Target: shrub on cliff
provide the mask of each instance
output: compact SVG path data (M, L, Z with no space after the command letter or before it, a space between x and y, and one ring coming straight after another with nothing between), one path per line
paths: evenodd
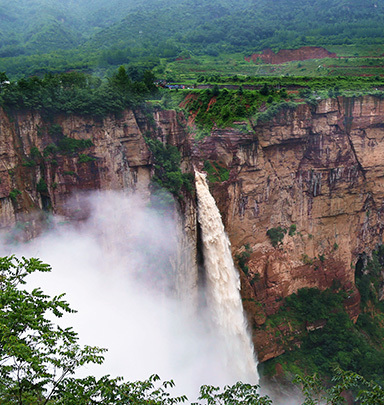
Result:
M207 178L210 183L221 182L227 181L229 178L229 169L225 167L224 166L224 165L220 163L215 161L211 162L207 160L207 161L204 162L204 170L208 173Z
M282 241L287 231L286 229L279 226L279 227L272 228L268 229L267 234L267 235L270 239L273 247L277 247Z
M244 251L235 255L235 259L237 263L237 264L243 271L246 275L248 275L249 269L247 265L247 263L253 251L249 244L248 243L244 245Z
M295 374L301 369L303 373L317 373L323 378L329 377L335 364L344 369L358 373L367 379L373 380L380 384L384 384L384 353L382 349L384 338L382 326L376 323L376 327L364 328L363 326L370 322L366 318L364 324L359 321L356 326L351 320L344 307L345 300L349 298L353 292L333 289L322 290L305 288L286 298L285 302L278 313L268 318L268 324L281 330L287 327L287 331L280 338L280 343L288 350L281 356L266 363L266 373L274 372L276 363L281 364L285 372ZM292 346L292 340L300 343ZM293 324L294 331L288 332Z
M262 112L256 114L254 118L256 123L261 122L266 122L271 120L281 112L284 111L292 111L296 109L298 104L294 102L290 101L283 101L276 103L276 102L271 104L269 108Z
M183 187L188 191L192 190L193 175L189 173L182 173L180 167L181 158L180 153L176 147L172 145L164 145L163 143L156 139L145 138L148 147L153 154L154 164L154 173L152 180L155 184L169 191L173 195L178 198L182 198L181 191Z

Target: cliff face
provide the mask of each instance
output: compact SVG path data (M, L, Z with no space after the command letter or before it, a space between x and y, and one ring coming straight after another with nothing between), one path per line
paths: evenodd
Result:
M2 228L22 218L24 214L49 206L58 214L65 214L64 204L68 197L76 190L109 189L121 189L125 188L147 190L150 179L150 155L142 134L147 128L140 127L139 122L142 117L138 117L131 111L126 111L118 119L109 117L101 121L74 116L56 116L54 121L44 118L39 113L23 112L5 114L2 110L0 116L0 154L2 164L0 168L0 201L1 205L0 216L0 224ZM55 150L53 154L46 152L63 135L78 140L92 140L93 146L77 150L73 153L63 150ZM43 180L47 187L46 191L39 192L38 182ZM82 160L80 155L89 157Z
M194 156L201 161L205 159L217 160L231 169L229 182L214 187L213 191L222 212L234 251L240 251L245 244L249 244L253 251L248 265L249 269L247 276L243 275L243 297L253 326L264 324L266 317L275 312L285 297L304 287L316 287L323 289L339 283L351 292L345 304L352 318L356 319L359 312L359 296L354 286L354 266L360 253L369 251L382 240L383 228L383 170L384 102L370 97L355 99L342 98L322 101L314 111L308 105L301 105L294 111L286 111L270 122L258 125L246 134L233 131L217 131L194 148ZM269 331L264 328L255 328L255 335L260 360L265 360L283 352L283 346L278 344L273 336L275 331ZM278 248L273 248L267 230L280 227L287 230Z
M214 130L211 136L198 141L185 131L185 117L173 111L156 111L152 116L127 110L119 117L110 117L100 121L74 116L54 116L54 124L35 113L0 114L0 150L2 165L0 169L0 225L4 228L23 218L24 213L51 206L55 212L65 215L64 202L74 190L104 189L134 189L147 192L151 174L151 157L143 137L148 131L155 132L158 138L178 146L183 156L182 168L186 170L193 164L201 169L207 160L229 170L229 181L212 183L212 191L223 217L234 254L240 253L248 243L253 252L248 263L249 273L241 272L243 297L254 335L256 347L261 361L281 354L285 349L272 330L261 328L267 316L276 312L283 298L303 287L326 288L336 284L349 289L349 297L345 304L351 316L356 319L359 309L359 296L354 286L354 265L360 253L369 251L383 239L384 214L384 101L370 97L353 99L340 98L321 101L315 109L303 104L295 110L283 111L271 121L246 129L246 125L238 125L236 129ZM43 154L45 148L55 141L54 130L58 124L66 136L78 139L91 139L94 145L75 154L57 152L55 156L36 157L36 148ZM187 201L182 209L186 212L180 228L187 231L184 243L191 259L196 258L196 222L194 201ZM266 231L279 226L287 230L277 247L273 247ZM46 190L37 187L41 178L45 180ZM92 158L81 159L79 154L85 154Z

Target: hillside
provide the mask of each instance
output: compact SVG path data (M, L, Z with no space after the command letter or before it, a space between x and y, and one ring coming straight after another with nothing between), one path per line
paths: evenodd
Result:
M35 1L26 3L19 0L10 9L4 2L0 5L2 24L1 32L2 44L0 48L0 69L11 75L17 75L65 71L71 69L102 72L122 64L151 62L149 67L174 61L179 56L185 57L194 56L203 64L205 57L216 58L218 63L228 63L231 54L238 54L234 59L240 61L245 57L271 47L275 51L306 46L322 46L342 57L346 49L353 47L347 54L365 57L378 56L374 48L382 47L384 40L381 28L384 20L384 0L372 1L349 0L341 2L336 0L318 1L301 0L294 2L289 0L259 1L242 0L233 4L225 0L217 0L213 3L206 0L187 1L165 0L134 2L111 1L107 6L102 1L80 2ZM312 68L305 73L313 74Z
M0 3L1 36L0 57L8 57L26 54L30 55L75 48L89 38L94 32L114 23L121 19L121 13L126 13L133 7L137 7L140 2L113 0L107 3L101 0L85 1L81 0L77 1L67 0L63 1L51 0L37 0L31 1L15 0L11 5L3 0Z

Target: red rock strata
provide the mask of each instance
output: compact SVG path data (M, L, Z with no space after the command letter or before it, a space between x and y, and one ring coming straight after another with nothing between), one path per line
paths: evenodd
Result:
M301 61L311 59L334 58L338 57L336 54L328 51L324 48L320 47L311 47L302 47L298 49L291 49L281 50L275 53L270 49L263 50L262 53L257 54L253 54L249 57L245 57L245 60L249 62L251 61L256 62L259 58L263 63L276 64L281 64L286 62L295 61Z

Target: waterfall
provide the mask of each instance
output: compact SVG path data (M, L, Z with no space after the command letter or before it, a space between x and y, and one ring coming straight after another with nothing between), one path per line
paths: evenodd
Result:
M198 201L198 218L201 228L203 246L204 264L206 275L207 303L211 312L216 329L225 346L226 363L235 379L254 384L258 383L257 363L255 357L252 341L247 329L247 324L244 314L240 293L240 280L239 275L234 265L231 253L229 240L225 232L220 213L206 183L205 175L195 171L197 197Z

